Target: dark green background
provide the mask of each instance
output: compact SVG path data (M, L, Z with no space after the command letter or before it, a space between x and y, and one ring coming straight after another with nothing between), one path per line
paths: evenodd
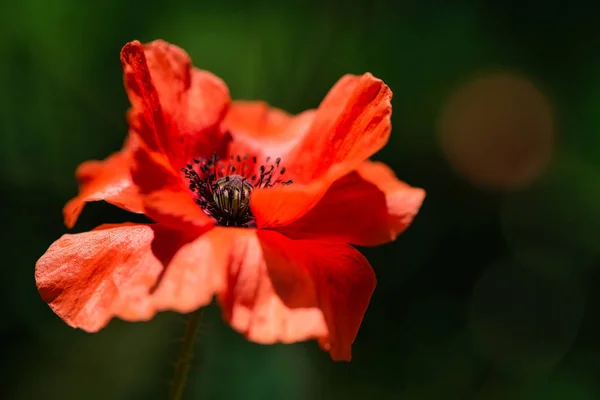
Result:
M73 169L83 160L103 158L120 147L126 131L124 115L128 103L122 87L119 50L126 41L162 38L187 49L197 66L213 71L228 83L233 98L262 99L292 112L314 107L342 74L369 71L386 81L394 92L393 135L388 146L374 158L388 162L403 180L426 189L429 195L413 226L395 243L364 251L377 272L379 283L355 344L353 363L334 363L313 344L262 346L248 343L222 322L217 307L209 307L201 336L202 357L198 358L186 398L223 399L504 399L583 400L600 398L600 266L600 138L600 68L598 11L582 2L484 1L454 2L371 0L351 4L324 0L307 2L298 7L284 2L108 1L82 3L78 0L24 0L0 5L0 208L1 240L0 397L10 399L165 399L183 318L166 312L148 323L133 324L116 321L94 336L68 327L38 298L33 277L35 261L65 231L60 207L77 192ZM527 75L546 90L556 112L558 143L551 164L539 179L517 192L487 191L469 183L451 169L434 139L441 109L454 88L471 75L490 68L506 68ZM88 205L74 231L84 231L102 223L126 221L130 216L103 203Z

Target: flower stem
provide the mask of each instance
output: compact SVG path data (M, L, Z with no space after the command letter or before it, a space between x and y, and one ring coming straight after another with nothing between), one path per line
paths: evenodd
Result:
M169 397L170 400L181 400L186 384L194 353L194 347L199 326L202 315L202 309L201 309L189 314L181 346L175 366L174 376Z

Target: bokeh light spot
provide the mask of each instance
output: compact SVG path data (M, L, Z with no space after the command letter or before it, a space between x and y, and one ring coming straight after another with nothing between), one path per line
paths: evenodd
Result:
M549 101L528 79L513 74L503 73L493 73L476 77L465 83L454 92L444 106L439 123L438 136L441 148L447 160L454 170L472 183L482 188L510 190L519 189L526 186L543 172L551 159L554 142L554 119Z

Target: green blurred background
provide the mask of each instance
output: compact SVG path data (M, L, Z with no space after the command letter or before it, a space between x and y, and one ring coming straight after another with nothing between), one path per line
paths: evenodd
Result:
M125 113L128 103L122 87L119 50L126 41L162 38L186 49L198 67L212 71L227 81L233 98L262 99L291 112L316 107L332 84L345 73L373 72L394 90L393 134L388 146L373 158L389 163L402 180L427 189L428 197L414 224L396 243L364 251L377 272L379 283L354 346L352 363L334 363L314 343L268 346L250 344L224 324L215 305L208 308L187 399L506 399L583 400L600 398L600 187L600 73L598 9L574 0L568 3L503 0L441 2L368 0L360 2L309 1L300 6L280 2L106 1L83 4L75 0L24 0L0 5L0 141L1 311L0 328L1 358L0 397L8 399L165 399L184 317L166 312L148 323L132 324L114 320L105 330L93 335L69 328L39 299L33 277L35 260L63 233L61 206L77 192L73 169L86 159L101 159L119 148L126 132ZM451 108L454 94L474 77L492 73L509 77L501 95L484 85L463 107ZM89 204L74 231L81 232L105 222L129 221L131 216L104 203ZM531 82L541 90L531 97L521 82Z

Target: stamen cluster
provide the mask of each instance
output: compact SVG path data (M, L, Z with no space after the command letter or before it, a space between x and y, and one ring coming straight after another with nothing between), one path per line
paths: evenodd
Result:
M292 180L281 180L286 171L285 167L281 167L281 158L276 158L274 163L270 163L271 157L266 157L265 164L258 166L258 157L231 155L227 162L221 161L215 153L210 159L201 158L193 160L193 164L188 164L181 169L189 183L189 189L193 194L195 201L204 211L207 215L215 219L219 226L255 227L255 219L250 210L250 198L252 191L256 188L270 188L280 185L291 185Z

